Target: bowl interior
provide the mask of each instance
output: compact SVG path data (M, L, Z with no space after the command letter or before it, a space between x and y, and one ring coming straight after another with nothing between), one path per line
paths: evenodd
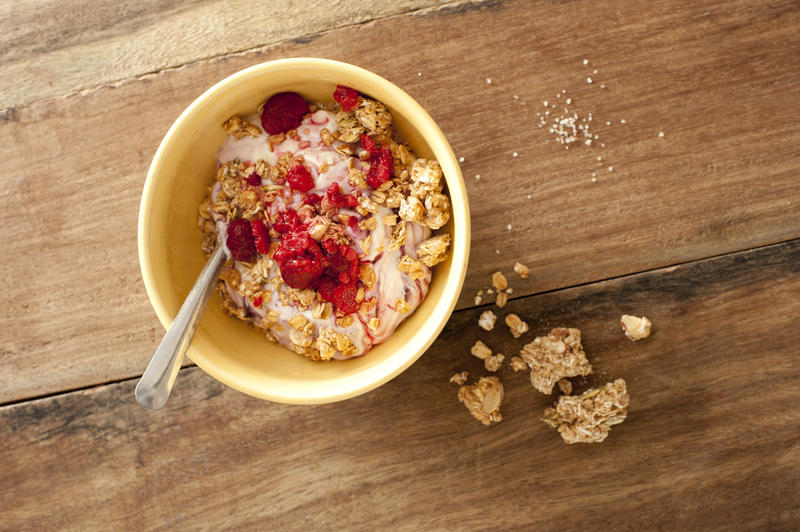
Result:
M139 235L140 259L147 292L163 325L170 324L204 264L197 225L197 207L214 176L216 152L226 136L219 125L234 113L249 115L272 93L291 90L299 93L311 102L329 102L336 84L347 84L386 104L392 112L395 125L420 157L435 157L442 165L452 203L452 218L444 229L454 236L450 259L435 268L429 294L412 316L405 320L388 341L358 359L316 364L264 338L263 334L222 312L218 294L213 294L188 354L194 362L212 376L234 388L257 397L287 403L319 403L343 399L367 391L392 378L416 360L439 333L453 309L463 281L468 254L469 232L468 209L464 186L455 157L444 136L427 113L403 91L382 78L356 67L327 60L299 59L264 63L238 73L209 89L184 112L165 137L151 165L141 204Z

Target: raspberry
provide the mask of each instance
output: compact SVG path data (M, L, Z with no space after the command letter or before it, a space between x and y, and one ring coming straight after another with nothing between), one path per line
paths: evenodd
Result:
M292 92L282 92L274 95L267 100L263 107L261 117L262 126L266 132L270 135L281 133L297 127L301 123L303 116L310 111L307 103L299 94Z
M249 262L256 256L256 249L251 228L251 224L247 219L239 218L230 222L227 229L227 233L226 244L234 259L238 261Z
M259 296L256 296L253 300L253 305L256 307L260 307L263 302L263 298L260 294Z
M393 159L390 151L387 146L383 145L370 153L370 166L366 178L368 185L375 189L379 188L382 184L388 181L393 177L394 169Z
M280 265L281 276L286 284L292 288L299 289L304 289L310 286L321 276L323 269L321 261L312 258L304 257L295 257L289 259Z
M342 194L338 183L334 182L329 187L326 192L326 196L331 204L337 207L341 207L354 208L358 203L357 199L351 195L346 195Z
M257 186L261 185L261 177L255 170L247 176L246 180L247 184L251 185L252 186Z
M317 205L322 201L322 196L313 193L305 195L302 201L302 205Z
M255 246L259 254L267 254L270 246L270 240L268 228L261 220L255 220L251 222L251 228Z
M314 180L310 172L302 165L298 164L289 170L286 176L286 179L292 189L302 192L307 192L314 188Z
M360 138L360 142L363 148L371 154L376 148L376 144L374 140L366 134L362 134Z
M358 92L354 89L341 85L337 85L333 95L335 101L339 103L344 111L352 111L358 106L359 98Z
M340 284L334 288L332 296L332 301L337 310L347 314L355 313L359 307L356 301L357 287L357 282L355 281L345 284Z
M273 224L273 227L278 233L283 234L293 230L300 225L300 220L296 211L290 209L278 215L278 216Z

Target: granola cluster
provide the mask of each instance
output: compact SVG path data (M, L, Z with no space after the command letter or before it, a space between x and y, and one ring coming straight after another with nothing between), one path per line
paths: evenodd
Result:
M531 368L531 382L534 388L545 394L550 394L560 379L567 377L584 376L590 374L592 370L581 345L581 334L578 329L570 328L554 328L548 336L535 338L532 342L525 345L520 353L522 358Z
M530 369L530 377L533 388L544 394L551 394L556 385L561 394L555 407L546 409L542 420L557 430L567 444L602 442L607 436L611 426L623 422L626 416L629 399L625 381L618 379L599 388L592 388L577 396L572 396L573 384L568 378L592 374L592 368L581 343L581 333L579 329L558 327L551 330L550 334L536 338L522 347L520 355L511 357L510 366L514 373ZM465 385L469 374L464 371L451 376L450 382L462 385L457 396L474 417L486 425L500 420L499 403L503 396L503 388L497 376L483 377L474 385ZM481 340L477 340L470 349L471 354L483 361L486 371L497 372L506 357L501 353L493 353L492 349ZM620 323L627 337L636 342L650 334L651 322L646 318L624 315ZM489 294L498 293L497 306L503 308L508 300L504 296L511 292L507 278L499 271L492 274L492 288L485 290ZM529 330L529 325L515 314L509 312L504 319L512 335L517 338ZM487 331L493 330L497 317L490 309L480 315L478 326ZM489 387L500 388L497 416L494 420L488 409L495 404L493 395L488 407L485 403ZM530 275L530 268L517 261L513 270L523 279ZM483 289L475 296L475 305L480 304L484 293Z
M470 385L462 385L458 391L458 400L463 403L471 414L478 420L485 425L489 425L493 422L498 422L502 420L502 416L500 412L500 408L504 395L504 388L498 377L494 376L480 378L477 383Z
M618 379L611 383L607 383L603 387L591 389L578 396L561 395L555 408L547 408L544 413L543 421L557 430L567 444L579 443L591 443L604 441L613 425L621 423L625 420L630 399L624 379Z
M268 337L315 361L358 356L385 339L425 296L433 267L448 259L451 240L449 233L431 234L448 223L451 205L444 191L444 178L437 162L417 157L392 127L392 117L385 105L340 85L334 94L335 104L308 104L296 93L276 93L258 108L259 117L231 116L222 126L229 138L219 152L229 155L221 159L214 179L198 209L203 251L209 255L221 239L232 256L221 273L218 289L224 311L257 327ZM382 284L376 269L379 261L394 261L389 268L401 272L400 284ZM255 153L248 147L263 140L262 159L250 160L238 153ZM246 137L249 144L235 144Z

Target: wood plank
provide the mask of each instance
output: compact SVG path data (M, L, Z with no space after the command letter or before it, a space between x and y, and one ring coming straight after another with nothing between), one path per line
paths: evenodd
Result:
M520 296L800 237L800 189L797 185L800 134L793 118L800 113L800 56L800 7L795 3L771 3L754 10L747 1L721 0L701 6L687 0L643 16L644 1L623 1L599 23L597 7L587 0L569 2L509 2L472 5L386 20L321 35L307 43L289 43L199 63L79 95L42 101L6 114L0 125L1 156L0 233L7 250L0 271L7 287L0 296L2 306L0 352L0 401L15 400L134 376L141 372L162 334L140 284L134 240L137 211L144 173L162 135L183 108L213 82L248 65L272 58L303 55L332 57L362 65L388 77L417 97L438 121L461 156L472 202L473 236L471 262L459 308L470 306L476 290L486 286L489 272L520 260L533 268L531 279L513 284ZM593 112L598 123L624 117L628 122L598 130L607 146L564 151L545 130L536 128L536 103L567 87L583 113ZM592 158L600 153L615 169L591 183ZM585 84L584 57L599 71L594 84ZM48 268L33 268L16 257L34 257ZM528 124L511 136L509 124Z
M184 0L167 2L126 0L110 3L87 0L38 0L34 2L3 2L0 6L0 109L23 105L34 101L111 83L208 58L237 52L291 39L305 40L322 32L444 4L447 0L397 0L393 1L351 0L332 2L322 0L304 1L301 6L290 0L278 0L262 6L245 0L208 1Z
M623 529L644 530L789 529L800 520L800 390L800 353L794 328L800 289L800 240L786 244L509 302L508 308L530 322L532 331L516 342L503 327L486 334L475 326L480 308L457 312L433 348L404 374L365 396L330 405L303 407L265 403L227 389L195 368L183 369L166 410L149 413L133 400L134 380L1 408L0 499L4 525L10 529L164 528L169 527L304 529ZM507 364L499 371L506 388L502 423L485 429L456 400L456 387L446 381L453 372L467 368L475 376L485 373L467 349L477 338L508 354L553 326L576 326L583 331L584 345L596 372L579 388L625 377L632 397L628 418L601 444L568 446L538 418L550 400L532 389L526 374L513 374ZM636 345L624 338L616 322L622 312L644 313L654 321L654 335Z

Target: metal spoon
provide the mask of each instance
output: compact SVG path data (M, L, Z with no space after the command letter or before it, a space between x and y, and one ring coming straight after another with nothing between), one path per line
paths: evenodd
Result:
M185 354L197 329L201 317L213 288L227 259L224 247L220 243L207 262L185 300L137 385L135 391L136 400L144 407L152 410L159 409L166 403L182 363Z

